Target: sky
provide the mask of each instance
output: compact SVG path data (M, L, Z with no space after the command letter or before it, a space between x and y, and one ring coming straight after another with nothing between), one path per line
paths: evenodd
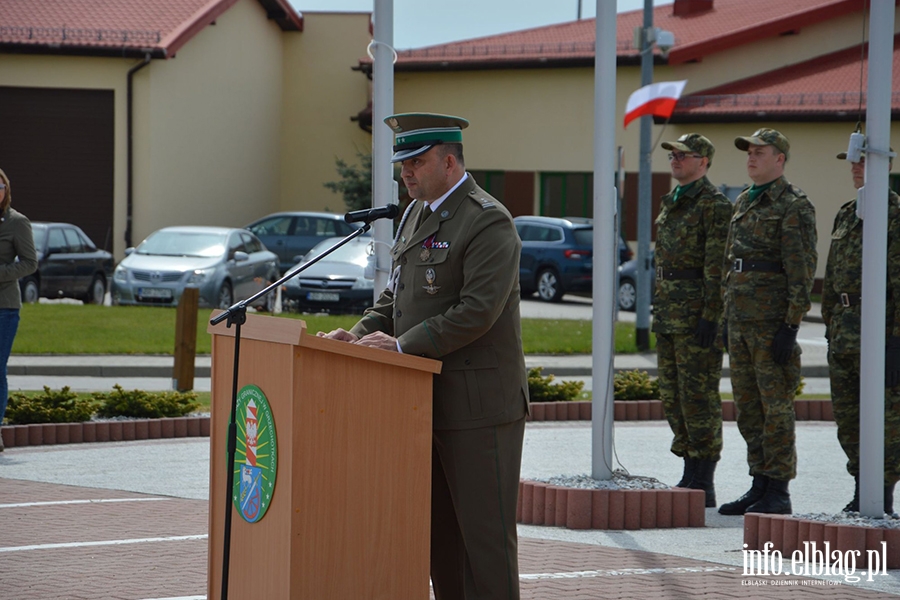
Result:
M431 0L393 0L394 22L394 47L398 49L416 48L577 20L579 0L454 0L450 2ZM333 12L353 11L373 12L374 0L289 0L298 11ZM644 0L581 0L583 18L595 17L597 1L617 1L618 12L643 9ZM673 0L653 0L655 5L671 4Z

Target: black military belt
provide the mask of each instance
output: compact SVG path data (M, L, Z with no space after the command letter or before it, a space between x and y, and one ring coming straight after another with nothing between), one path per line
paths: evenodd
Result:
M772 262L751 260L739 258L734 260L733 266L732 268L734 272L746 272L751 271L764 272L779 273L783 271L783 265L779 262Z
M704 273L702 269L685 269L681 270L667 269L660 267L656 267L656 278L662 280L694 280L703 279Z
M857 306L861 304L861 295L857 294L840 293L840 301L842 306L846 307Z

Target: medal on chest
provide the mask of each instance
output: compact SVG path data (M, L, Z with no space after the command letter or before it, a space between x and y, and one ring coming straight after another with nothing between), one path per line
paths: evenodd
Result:
M425 239L422 245L419 257L420 261L424 262L428 260L431 256L431 250L434 246L435 234L433 234Z
M434 269L429 267L425 272L425 276L427 285L421 287L429 294L433 295L437 293L441 286L435 286L434 283L436 279L436 275Z

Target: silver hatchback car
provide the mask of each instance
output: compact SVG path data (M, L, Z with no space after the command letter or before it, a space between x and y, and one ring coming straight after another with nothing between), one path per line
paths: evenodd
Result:
M236 302L250 297L278 278L278 257L264 246L256 236L244 229L209 227L180 226L160 229L149 236L136 248L126 250L126 257L115 269L111 291L113 303L126 304L175 306L186 287L198 287L201 306L226 308ZM274 308L274 293L269 293L259 300L258 305L270 311Z

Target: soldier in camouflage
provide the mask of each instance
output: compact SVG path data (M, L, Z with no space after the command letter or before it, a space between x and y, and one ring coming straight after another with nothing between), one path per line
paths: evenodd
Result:
M853 499L842 509L846 512L859 512L860 366L861 329L860 299L862 282L862 252L863 222L856 214L857 202L855 198L842 205L835 218L822 292L822 315L826 325L826 337L829 342L828 356L834 417L838 427L838 439L848 459L847 470L856 479ZM888 269L886 309L886 368L884 476L884 511L889 514L893 513L893 493L896 482L900 479L900 373L900 256L900 197L890 190L888 202ZM857 189L864 185L865 156L851 166L853 181ZM845 161L847 153L839 153L836 157Z
M660 395L666 416L674 435L671 451L684 459L684 472L676 486L705 490L707 507L715 507L714 471L722 451L722 413L719 389L722 366L722 348L716 331L722 315L721 280L722 259L732 208L730 202L706 177L715 152L713 144L704 136L691 132L672 142L663 142L662 147L668 150L672 175L679 185L663 198L660 213L656 221L658 227L655 254L657 272L653 329L657 337Z
M725 250L725 324L738 426L747 444L749 471L754 480L751 489L736 501L722 505L719 512L728 515L740 515L748 512L791 514L791 505L788 484L796 475L795 425L793 400L800 377L800 348L795 341L800 322L810 307L810 295L817 263L815 209L804 192L787 181L783 174L789 155L789 143L786 137L774 129L762 128L749 137L735 138L736 148L747 152L747 171L753 184L736 199Z

